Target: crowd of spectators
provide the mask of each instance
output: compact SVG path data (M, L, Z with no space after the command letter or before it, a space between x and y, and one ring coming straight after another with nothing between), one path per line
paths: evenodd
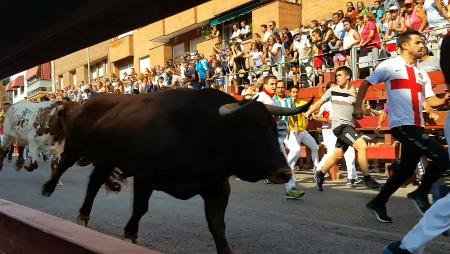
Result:
M314 20L299 28L279 28L274 20L260 26L258 31L252 31L251 26L244 21L236 22L229 41L214 45L212 54L206 56L198 51L184 54L179 61L167 61L164 66L156 66L138 73L133 69L119 77L113 76L96 80L89 84L82 83L79 87L67 87L51 95L51 99L68 99L81 102L96 93L142 94L152 94L160 90L181 87L200 89L207 87L224 90L224 84L231 84L239 88L239 93L250 98L259 91L262 84L262 78L272 74L292 85L303 87L323 85L325 73L343 65L351 66L353 61L357 61L359 69L366 69L370 72L381 60L397 55L396 36L409 29L423 32L428 48L420 66L428 71L437 70L440 66L434 56L438 55L438 45L449 29L450 15L448 9L448 0L404 0L401 6L397 0L375 0L373 6L366 6L361 0L355 4L349 0L344 8L331 14L331 19ZM220 37L219 29L213 26L210 37ZM351 51L354 47L357 56L351 57ZM243 45L250 40L249 49Z

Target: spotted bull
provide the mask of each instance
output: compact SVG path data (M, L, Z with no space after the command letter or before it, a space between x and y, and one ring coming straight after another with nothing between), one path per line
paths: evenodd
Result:
M154 190L163 191L177 198L185 200L199 194L204 199L207 222L217 248L217 253L233 253L226 239L224 216L230 192L228 177L234 175L243 180L253 182L269 178L275 183L286 183L291 177L291 172L281 151L278 142L277 127L272 115L296 114L307 110L309 104L300 108L286 109L265 106L259 102L254 101L241 105L232 97L219 91L207 89L199 91L184 89L178 89L163 92L153 97L138 95L108 95L96 97L84 104L80 114L73 119L72 127L68 131L63 153L56 174L43 186L42 193L47 196L52 194L59 179L64 172L82 158L87 158L94 163L95 168L91 175L84 206L89 203L87 211L80 210L80 214L89 212L96 193L116 166L134 178L134 193L133 214L125 228L125 237L133 240L137 239L138 228L141 217L147 212L149 198Z
M19 147L19 156L16 163L16 169L20 170L24 164L23 153L24 147L28 145L29 151L31 158L31 165L24 165L27 170L32 171L38 167L37 160L41 152L48 153L53 155L52 166L52 170L56 169L57 161L63 149L65 134L63 123L64 118L67 117L67 112L80 107L75 103L68 103L64 104L61 102L51 101L47 101L39 103L33 103L26 101L21 101L10 107L6 113L4 123L4 135L0 149L0 171L2 167L7 148L16 140Z

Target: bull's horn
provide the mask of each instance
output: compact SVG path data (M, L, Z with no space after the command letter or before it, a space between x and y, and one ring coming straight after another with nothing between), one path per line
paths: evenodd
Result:
M220 116L225 116L230 115L236 112L241 109L245 108L248 105L256 101L258 97L257 95L255 98L254 98L249 102L242 105L241 105L237 103L231 103L223 105L219 108L219 112L218 110Z
M287 116L296 115L307 111L311 105L314 99L314 97L306 104L298 107L290 108L286 108L270 105L265 105L271 115L278 116Z

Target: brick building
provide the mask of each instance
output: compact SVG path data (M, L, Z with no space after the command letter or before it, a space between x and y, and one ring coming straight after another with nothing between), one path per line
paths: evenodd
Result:
M186 52L193 52L197 50L206 55L212 52L212 47L216 44L231 37L232 25L244 20L250 25L252 33L260 32L260 25L272 20L276 22L278 28L287 27L291 29L297 28L313 19L329 18L333 12L344 8L347 1L341 0L278 0L274 1L266 0L213 0L208 2L140 28L134 30L55 60L54 62L55 84L56 88L65 87L71 85L79 85L82 81L86 82L101 77L108 77L113 73L119 76L133 68L138 72L149 66L163 65L167 60L180 58ZM208 39L201 32L212 25L216 25L221 33L220 38ZM374 0L364 0L365 5L371 5Z

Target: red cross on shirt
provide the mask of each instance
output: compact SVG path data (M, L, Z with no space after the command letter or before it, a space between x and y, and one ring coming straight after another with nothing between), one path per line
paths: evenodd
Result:
M391 80L391 88L392 90L401 89L409 89L411 93L412 109L413 107L415 125L420 126L421 126L420 110L419 99L419 95L422 91L422 84L418 83L416 80L415 73L413 67L407 66L406 67L407 72L408 76L408 79L401 79Z

